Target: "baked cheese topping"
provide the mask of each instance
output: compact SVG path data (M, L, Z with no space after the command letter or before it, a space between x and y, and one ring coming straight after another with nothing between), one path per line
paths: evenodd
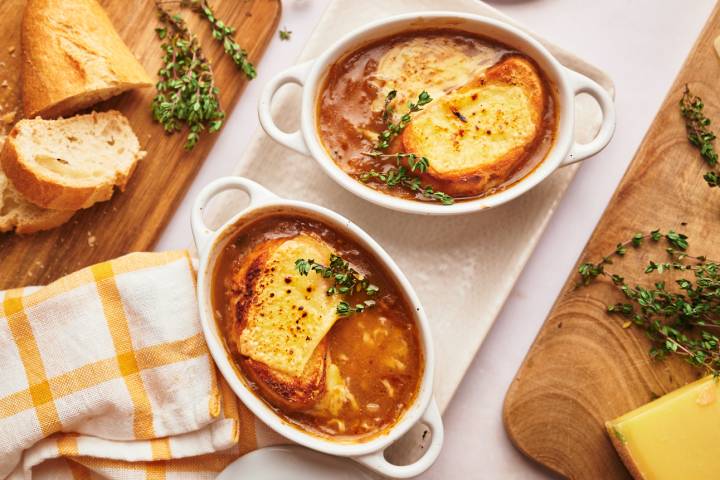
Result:
M617 419L607 423L607 428L626 464L645 480L675 480L680 479L711 480L720 478L720 455L717 450L720 443L720 383L710 376L668 394Z
M305 276L299 274L294 266L297 259L311 259L324 264L328 262L332 251L326 243L308 235L300 235L285 241L272 251L262 270L261 277L255 284L255 296L246 314L248 319L247 326L240 335L239 347L242 354L265 364L272 369L294 376L301 376L316 347L329 331L337 319L338 296L329 296L325 293L331 285L330 281L313 272Z
M408 102L416 100L419 94L424 90L436 99L453 89L466 83L477 73L497 61L497 52L489 47L472 46L472 51L467 44L453 37L440 36L436 37L417 37L398 42L383 55L378 64L376 72L371 82L377 87L379 92L372 104L373 111L382 111L385 99L390 90L397 90L397 96L393 103L396 110L404 110Z
M445 173L473 170L479 166L491 164L518 148L523 148L535 138L539 122L538 114L533 110L529 97L521 86L507 84L492 84L470 88L464 88L440 98L426 107L424 112L413 119L410 129L413 150L432 159L431 168L438 172Z
M355 397L351 392L344 379L337 365L332 363L327 366L326 376L325 393L317 404L315 404L310 414L317 413L337 417L345 406L349 405L354 411L358 411L360 407Z

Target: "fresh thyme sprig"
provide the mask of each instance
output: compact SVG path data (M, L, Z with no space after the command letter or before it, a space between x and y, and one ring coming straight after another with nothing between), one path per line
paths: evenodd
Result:
M714 147L714 142L716 135L708 128L712 121L703 114L704 104L701 98L692 94L686 84L683 95L679 103L680 110L685 122L688 141L699 150L702 157L709 166L713 167L717 164L718 154ZM706 172L704 178L710 187L717 187L720 183L720 175L713 170Z
M411 120L411 114L421 110L423 106L431 102L433 98L425 91L421 92L417 101L408 103L408 112L402 115L399 122L395 123L390 122L394 112L392 106L392 101L397 97L397 90L391 90L386 97L383 110L383 121L388 128L379 134L379 139L374 151L362 153L364 155L376 158L396 158L396 167L391 167L383 171L372 170L361 173L358 178L363 182L378 181L390 187L401 187L416 193L420 193L424 198L440 202L444 205L450 205L454 203L454 198L446 193L434 190L431 186L423 185L420 178L411 174L412 172L425 173L430 165L427 157L419 157L415 154L401 152L390 154L384 153L394 138L399 135ZM407 162L409 168L402 164L403 159Z
M609 255L604 257L597 263L582 263L579 268L583 285L587 285L600 275L605 274L604 266L613 264L613 257L623 257L627 252L629 247L640 248L647 239L657 242L664 238L674 247L683 251L688 248L687 236L670 230L667 234L663 234L660 230L654 230L647 234L639 233L634 234L631 239L623 243L618 243L614 251Z
M627 319L623 327L627 328L633 325L643 329L652 344L649 354L652 358L663 359L670 355L678 355L695 367L702 368L716 376L720 376L720 339L717 334L720 330L720 264L703 256L693 256L687 253L688 241L685 235L670 231L664 234L657 230L647 234L637 233L628 241L617 245L615 251L597 263L582 263L578 269L582 284L587 285L602 276L609 278L614 285L628 300L607 306L608 313L621 315ZM670 243L665 252L670 256L668 261L657 263L651 260L644 269L644 274L692 271L695 279L680 278L674 281L680 291L669 291L664 281L658 281L650 288L640 286L630 287L621 275L607 271L606 266L613 264L613 259L625 256L629 248L639 249L647 240L656 243L664 238Z
M399 166L402 160L405 159L408 163L412 172L418 171L418 172L422 173L426 172L429 165L429 161L425 156L418 158L418 156L412 153L404 153L400 152L393 154L385 154L381 152L363 152L364 155L376 158L389 158L387 159L395 158Z
M292 31L288 30L287 27L282 28L284 29L279 30L278 34L281 41L288 41L291 39Z
M361 313L367 309L375 306L376 302L373 300L366 300L361 303L359 303L353 306L345 301L341 301L338 305L336 309L338 316L342 317L346 317L356 313Z
M444 205L451 205L455 202L453 197L443 192L434 190L431 186L423 185L420 178L410 173L415 172L424 173L427 169L429 165L429 160L425 157L418 158L415 154L402 153L392 154L384 154L372 152L368 153L366 151L366 155L389 158L396 158L396 166L381 172L374 170L364 172L359 175L359 179L365 183L372 181L378 181L383 183L389 187L399 187L404 188L412 192L419 193L425 198L442 203ZM410 169L401 163L402 159L407 159Z
M442 203L444 205L452 205L455 201L453 197L441 191L436 191L430 186L422 184L420 178L415 176L409 175L406 166L400 166L391 168L383 172L372 170L367 172L363 172L360 176L360 180L364 182L369 182L376 179L385 184L391 187L400 186L416 193L420 193L424 198Z
M211 25L213 38L222 43L224 51L228 54L239 69L246 75L248 79L254 79L257 75L254 66L248 59L247 52L237 44L233 37L236 31L235 28L225 24L222 20L218 19L207 0L180 0L183 7L188 7L201 14Z
M210 132L219 131L225 116L219 104L218 93L210 63L204 55L197 37L189 30L186 23L180 16L171 14L156 0L160 21L163 26L156 29L158 37L163 41L162 45L164 66L158 72L160 80L157 84L157 94L152 102L152 113L155 120L161 123L166 132L173 133L181 130L185 124L190 129L184 147L189 150L197 144L200 132L206 129Z
M420 111L426 105L432 101L432 99L428 92L424 91L420 93L416 102L410 102L408 105L408 111L402 115L399 122L395 123L390 122L393 112L391 104L397 94L397 90L391 90L386 97L383 112L383 120L386 124L386 129L379 134L378 142L375 148L380 151L387 149L394 138L401 133L411 120L411 114Z
M164 66L158 72L160 80L157 84L157 94L152 103L152 113L155 120L161 123L166 132L175 133L187 126L189 131L185 145L186 150L193 149L199 140L201 131L216 132L221 128L225 115L221 107L210 62L204 55L197 36L191 31L183 18L166 10L165 5L172 4L191 9L199 13L211 24L213 37L222 43L225 51L249 79L256 77L254 66L247 60L247 53L232 39L235 29L226 25L216 17L207 0L155 0L161 26L155 30L162 43L163 59Z
M326 295L331 296L336 294L345 295L351 295L355 293L363 292L366 296L371 297L378 293L379 288L371 283L340 256L331 253L329 267L321 264L312 259L296 259L295 268L301 275L306 276L312 271L324 278L333 278L335 284L327 290ZM376 302L370 298L353 306L342 300L336 308L338 316L347 316L358 313L375 306Z

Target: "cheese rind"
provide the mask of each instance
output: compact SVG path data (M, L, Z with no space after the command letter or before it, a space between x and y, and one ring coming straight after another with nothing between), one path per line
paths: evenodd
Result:
M668 394L605 424L615 447L635 479L650 480L675 480L679 479L710 480L720 479L720 383L712 377L706 377Z

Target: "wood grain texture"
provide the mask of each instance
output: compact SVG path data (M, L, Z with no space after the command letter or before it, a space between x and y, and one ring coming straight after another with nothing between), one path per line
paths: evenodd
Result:
M605 314L606 305L622 300L617 291L604 280L589 287L575 287L578 278L574 269L507 393L503 415L506 429L513 442L523 453L561 476L576 479L628 479L629 475L616 454L604 430L604 421L614 418L699 377L699 373L677 358L655 363L648 358L649 343L640 330L621 328L623 319ZM720 33L720 6L716 7L669 92L616 192L587 245L579 261L596 261L614 250L616 243L629 239L634 232L673 229L689 234L692 253L720 257L720 245L714 235L720 224L720 191L708 188L702 177L707 167L687 141L678 105L685 83L705 101L707 116L716 119L715 130L720 126L720 63L713 49L712 42ZM650 258L665 259L664 244L644 254L630 250L626 258L612 266L612 270L624 274L628 283L640 282L645 285L655 280L640 273Z
M55 230L24 237L11 234L0 234L0 289L36 284L44 284L82 267L130 252L151 249L217 138L217 134L205 134L192 152L184 151L185 134L165 135L161 126L153 121L150 111L150 104L155 92L153 87L142 91L129 92L97 106L98 111L115 107L126 115L148 155L139 165L125 192L115 194L113 199L77 213L69 223ZM154 31L157 25L153 0L100 0L119 33L153 78L161 65L160 43ZM257 62L270 39L275 33L281 10L280 0L213 0L212 4L219 18L237 29L236 41L247 50L252 61ZM19 112L20 48L20 24L25 0L1 0L0 5L0 63L0 83L7 82L6 86L0 88L0 118L12 111ZM229 115L247 81L211 35L209 26L197 15L184 12L191 29L199 35L206 56L212 61L223 109Z

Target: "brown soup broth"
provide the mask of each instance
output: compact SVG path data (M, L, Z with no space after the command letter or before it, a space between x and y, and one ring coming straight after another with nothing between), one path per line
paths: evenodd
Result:
M376 306L362 313L338 319L328 334L330 358L337 367L358 407L345 405L336 417L309 412L284 411L265 402L288 422L303 430L337 440L357 441L371 438L395 424L413 402L417 394L424 370L424 360L417 327L408 302L377 260L355 242L319 221L301 216L277 214L256 220L243 228L230 239L218 258L213 278L212 299L216 320L226 338L230 338L233 313L229 300L232 293L232 274L249 251L267 241L280 238L291 238L299 234L309 234L320 238L379 289ZM231 353L233 362L242 372L244 357L238 353ZM351 304L360 302L366 298L360 294L344 298ZM261 399L262 394L256 385L245 378L246 382Z
M396 165L396 159L370 157L362 153L374 151L375 141L369 133L381 133L386 127L381 110L373 109L373 105L377 106L378 98L386 98L380 87L385 83L376 76L379 63L385 54L396 45L414 38L435 39L448 39L462 46L465 53L480 65L481 69L489 68L510 54L528 57L521 52L498 42L469 32L449 29L427 29L398 34L375 41L345 55L331 66L326 74L316 102L316 120L320 141L334 162L349 175L359 180L361 174L372 170L383 171ZM544 159L554 143L557 117L554 87L541 71L546 86L548 107L543 122L543 131L527 155L504 184L467 199L484 197L505 189L523 178L536 168ZM419 193L414 193L402 188L391 188L380 182L370 181L366 185L390 195L421 201L429 201ZM385 153L395 153L404 151L401 138L397 136ZM434 74L419 66L412 74L425 78ZM423 175L423 181L439 190L443 186ZM398 113L406 113L407 107L405 103L396 107ZM416 96L406 100L416 101Z

